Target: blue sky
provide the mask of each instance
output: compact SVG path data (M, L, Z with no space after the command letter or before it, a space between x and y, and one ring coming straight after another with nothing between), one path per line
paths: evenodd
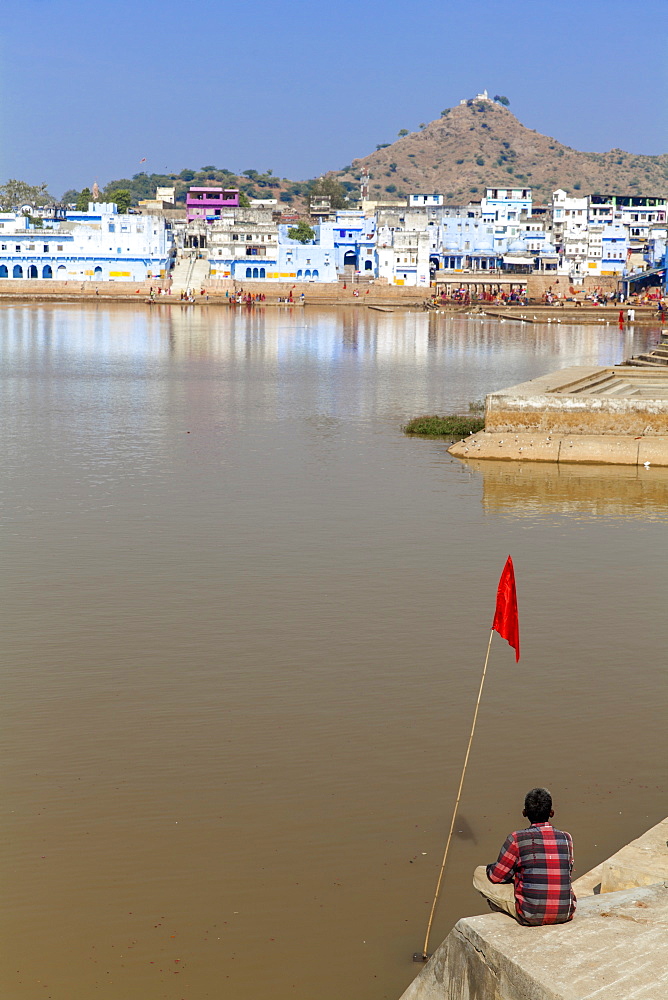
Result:
M34 184L45 180L53 194L134 174L140 170L172 172L212 164L238 172L250 167L301 180L344 165L395 138L399 128L413 129L437 117L441 110L483 89L510 97L510 108L524 124L581 150L604 151L616 146L638 154L668 151L667 74L668 0L645 0L640 6L613 0L454 0L399 2L395 0L290 0L283 4L261 0L119 0L107 5L81 0L3 0L0 30L0 181L15 176Z

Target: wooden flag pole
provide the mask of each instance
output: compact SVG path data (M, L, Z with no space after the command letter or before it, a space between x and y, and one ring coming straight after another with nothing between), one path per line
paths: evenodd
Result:
M472 743L486 674L494 628L491 628L490 635L484 665L467 748L455 803L449 832L442 861L428 923L423 950L419 953L414 953L413 961L428 961L428 945L434 916L438 900L449 849L453 833Z

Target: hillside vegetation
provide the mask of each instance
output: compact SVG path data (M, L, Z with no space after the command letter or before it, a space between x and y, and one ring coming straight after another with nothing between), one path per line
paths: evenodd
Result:
M532 187L535 202L547 202L556 188L563 188L572 195L594 193L643 194L653 196L668 196L668 154L653 156L631 154L617 148L603 153L581 152L523 126L508 108L494 102L479 100L445 110L440 118L353 162L350 166L333 174L343 182L357 181L363 166L370 171L370 196L373 200L397 198L412 192L443 193L448 203L461 204L484 196L486 187Z

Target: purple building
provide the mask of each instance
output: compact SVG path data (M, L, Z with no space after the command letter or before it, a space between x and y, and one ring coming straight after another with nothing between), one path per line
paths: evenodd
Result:
M188 192L186 198L187 221L203 221L212 222L220 217L222 208L239 207L239 189L225 189L218 187L191 187Z

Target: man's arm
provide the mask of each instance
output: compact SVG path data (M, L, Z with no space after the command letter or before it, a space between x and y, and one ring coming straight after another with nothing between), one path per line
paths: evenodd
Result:
M487 866L487 876L490 881L494 883L510 883L513 879L514 872L519 858L519 853L517 843L513 833L506 840L495 863Z

